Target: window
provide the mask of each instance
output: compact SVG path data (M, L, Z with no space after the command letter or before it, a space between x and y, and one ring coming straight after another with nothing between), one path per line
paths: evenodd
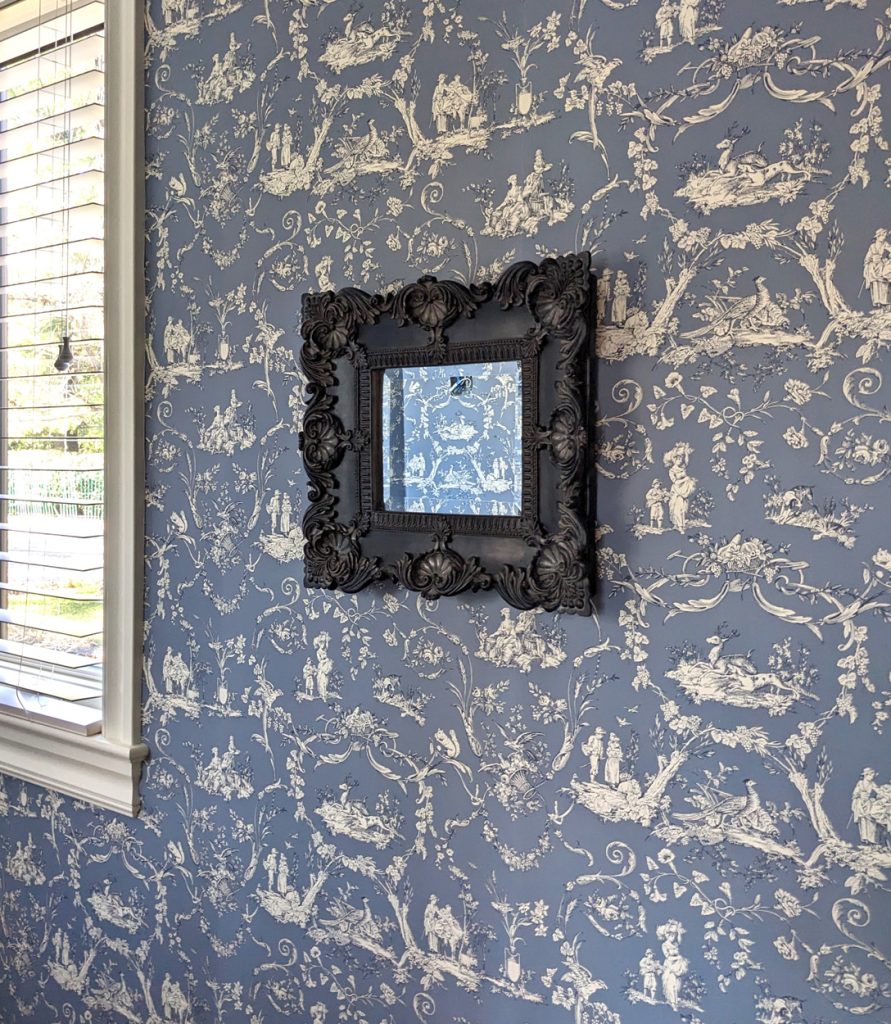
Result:
M0 770L120 811L136 812L138 772L147 750L140 738L142 508L143 302L142 24L135 4L106 4L100 0L0 0Z

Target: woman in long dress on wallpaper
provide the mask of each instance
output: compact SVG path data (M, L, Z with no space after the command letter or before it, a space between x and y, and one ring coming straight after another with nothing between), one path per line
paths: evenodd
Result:
M606 757L604 773L604 780L607 785L614 787L618 786L620 779L621 760L622 754L621 745L618 737L611 732L607 745Z
M672 482L668 502L669 513L672 523L679 532L685 532L689 499L695 490L695 479L687 474L686 467L682 464L675 464L668 473Z
M612 317L613 322L619 325L623 325L627 317L627 302L631 292L631 288L626 273L618 270L613 290Z
M678 1010L683 979L689 968L689 963L686 958L682 956L674 942L666 942L663 946L665 957L662 968L662 974L663 992L667 1001L673 1010Z
M668 467L668 473L670 484L668 495L668 513L672 526L681 533L686 531L689 500L696 488L696 480L687 473L688 462L692 449L686 442L681 442L668 451L663 458L664 465Z
M691 44L695 42L698 17L699 0L681 0L679 11L679 17L678 26L681 37L684 41Z
M889 284L891 284L891 260L887 259L891 251L891 247L887 240L887 229L878 229L875 233L873 241L867 250L864 261L863 274L864 283L869 291L873 306L883 306L888 304L889 292Z
M683 980L689 969L689 961L680 953L680 941L684 933L683 926L677 920L670 920L657 928L656 933L661 942L661 948L664 959L662 966L662 985L664 997L675 1012L679 1007Z

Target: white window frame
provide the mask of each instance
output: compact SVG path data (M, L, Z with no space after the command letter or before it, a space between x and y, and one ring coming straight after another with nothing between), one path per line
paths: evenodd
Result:
M145 303L144 272L144 102L142 5L124 0L105 0L105 47L106 53L104 291L105 347L105 496L103 727L100 735L82 736L45 723L0 713L0 771L114 811L136 816L139 808L138 779L149 749L141 737L141 688L143 657L144 435Z

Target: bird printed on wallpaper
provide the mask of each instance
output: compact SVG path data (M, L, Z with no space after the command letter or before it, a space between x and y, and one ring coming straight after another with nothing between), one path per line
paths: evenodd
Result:
M376 33L372 25L367 22L356 24L355 19L357 11L351 9L343 19L343 36L347 38L354 38L363 46L370 49L374 45Z
M594 994L607 988L606 984L600 979L595 977L587 967L576 961L569 970L561 976L561 980L572 984L579 996L579 1005L582 1006L589 1001Z
M681 98L677 91L669 90L667 97L657 107L650 107L638 94L634 107L623 114L622 119L623 124L629 123L633 119L640 119L647 123L646 132L642 139L649 153L659 152L656 143L656 130L665 127L674 127L677 123L676 119L664 113Z
M521 796L525 797L534 792L534 785L530 777L535 765L530 746L542 733L531 731L524 731L516 736L510 735L499 723L497 727L504 738L505 745L511 753L497 755L495 760L481 763L482 770L493 774L500 779L502 784Z
M373 118L368 118L366 123L368 130L367 134L359 140L361 148L362 157L367 160L373 160L385 158L388 152L386 143L381 138Z
M358 937L371 942L378 942L381 937L381 929L374 919L367 896L362 898L362 908L354 908L339 898L330 905L329 911L333 916L319 920L319 924L335 933L335 941L339 944L344 944L352 937Z
M677 819L694 824L704 823L717 828L722 827L726 824L739 825L756 816L761 809L761 803L754 780L746 779L744 783L746 792L742 795L730 795L694 812L674 813Z
M593 53L591 45L593 41L593 32L588 37L588 51L582 54L580 58L581 69L574 78L575 83L582 82L587 84L588 129L574 132L570 137L570 141L589 141L596 152L600 152L607 174L609 174L609 163L606 148L600 136L596 120L599 97L607 80L614 70L623 64L620 58L608 58L603 55Z
M754 278L755 290L753 294L734 299L725 310L700 328L683 333L683 338L697 338L712 334L727 337L736 330L756 320L761 312L771 305L771 296L765 284L766 279L759 275Z
M345 170L353 170L363 165L386 159L389 154L386 141L382 138L373 118L366 119L367 133L359 135L346 135L334 146L334 152L338 159L326 169L329 174Z

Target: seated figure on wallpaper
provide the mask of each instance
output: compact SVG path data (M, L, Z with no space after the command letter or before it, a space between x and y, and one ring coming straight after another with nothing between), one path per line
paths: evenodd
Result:
M237 92L243 92L253 84L255 77L252 60L248 57L239 59L238 52L241 48L234 33L230 33L229 46L224 54L215 53L212 58L212 66L209 72L198 85L198 102L204 104L232 101Z
M478 629L479 645L476 656L501 667L515 667L527 674L536 663L543 668L555 667L564 661L566 654L558 645L545 639L537 632L534 622L536 613L532 611L521 611L516 620L512 619L510 609L504 608L501 613L502 621L491 634L484 629Z
M244 404L237 396L235 389L231 389L229 402L225 408L218 404L214 406L214 414L210 423L202 425L199 432L199 448L212 453L233 455L237 450L244 450L252 446L256 438L253 428L252 414L240 412Z
M8 855L6 862L6 870L13 878L26 885L42 885L46 880L43 872L34 857L35 847L31 834L29 833L24 847L20 841L16 841L16 850Z
M507 191L503 199L496 206L484 209L486 224L482 233L502 237L508 237L520 234L534 234L543 221L551 226L565 220L573 206L572 200L565 192L560 180L545 179L545 174L554 166L545 160L542 150L538 149L535 154L532 169L521 182L517 174L510 175L507 180Z
M246 798L255 791L250 778L250 772L246 765L238 762L238 756L241 752L236 746L234 737L229 736L227 748L221 753L217 746L212 746L210 762L198 768L197 785L208 792L219 795L228 800L237 797Z

